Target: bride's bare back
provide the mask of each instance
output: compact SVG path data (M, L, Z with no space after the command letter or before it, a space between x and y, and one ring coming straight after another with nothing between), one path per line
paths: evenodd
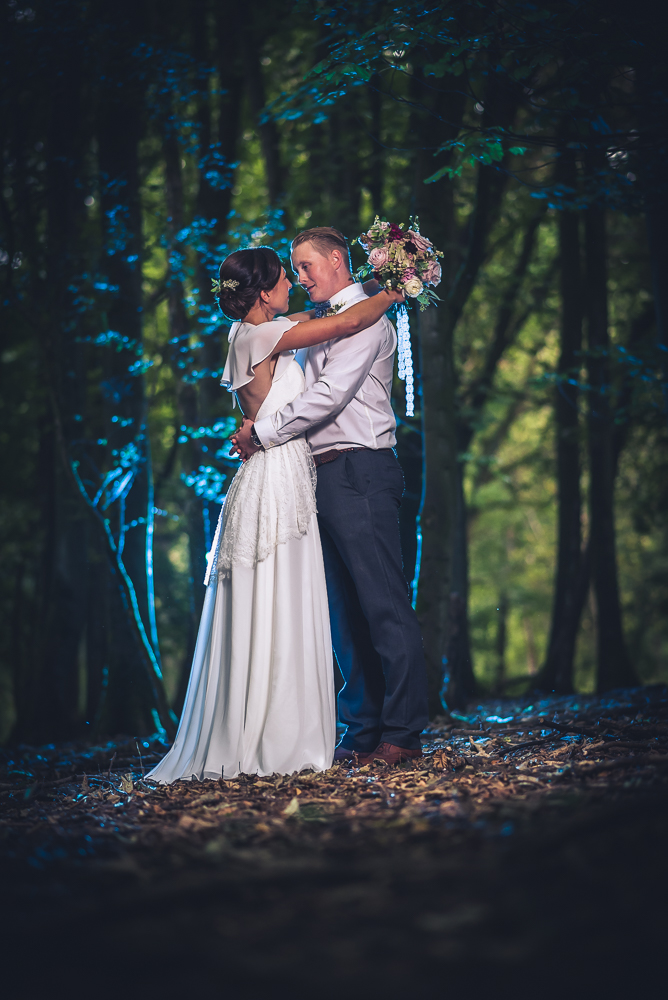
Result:
M236 390L237 399L242 413L251 420L255 420L257 413L269 392L271 387L279 354L274 354L253 367L255 378L248 384Z

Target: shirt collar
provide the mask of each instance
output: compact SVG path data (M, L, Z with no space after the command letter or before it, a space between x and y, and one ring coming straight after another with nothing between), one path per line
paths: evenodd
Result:
M331 296L329 301L331 306L338 305L346 305L366 297L364 292L360 283L355 282L346 286Z

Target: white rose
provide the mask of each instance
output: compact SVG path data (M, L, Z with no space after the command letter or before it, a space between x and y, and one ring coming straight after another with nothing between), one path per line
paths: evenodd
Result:
M415 298L423 291L423 284L418 277L413 277L403 284L403 290L407 296Z

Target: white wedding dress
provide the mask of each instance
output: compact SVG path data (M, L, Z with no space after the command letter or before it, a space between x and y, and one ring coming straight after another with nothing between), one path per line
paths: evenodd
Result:
M147 777L164 784L183 778L233 778L240 773L265 775L290 773L308 768L318 771L331 767L335 742L335 702L331 640L323 560L315 510L315 471L310 450L303 436L256 454L238 470L227 495L211 552L205 600L183 712L173 747ZM280 356L272 386L255 419L276 412L304 391L304 373L291 354ZM280 338L286 321L275 323Z

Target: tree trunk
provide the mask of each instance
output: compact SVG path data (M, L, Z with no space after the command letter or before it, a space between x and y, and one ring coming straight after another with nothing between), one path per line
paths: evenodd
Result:
M485 166L479 166L474 207L467 224L468 236L463 260L458 267L457 250L459 243L451 186L447 181L426 186L421 182L433 169L433 159L428 152L434 145L434 118L421 116L417 131L422 153L416 157L416 190L415 209L433 242L445 250L442 287L448 295L438 309L430 308L420 318L424 460L423 497L419 526L422 538L422 559L416 608L423 630L428 675L430 712L465 705L467 691L474 689L464 596L453 589L453 553L457 524L458 478L455 418L456 375L454 368L453 346L455 330L484 260L489 233L498 216L506 180L505 174ZM440 140L456 135L464 110L464 99L458 94L440 94L424 99L442 122ZM509 123L517 105L504 93L496 94L491 83L489 89L495 122ZM422 81L416 72L412 84L416 95ZM451 670L449 656L458 656Z
M457 496L457 457L454 430L454 379L452 341L452 330L447 322L446 309L438 310L432 307L420 315L419 319L424 455L423 492L419 517L422 551L416 608L422 631L427 668L430 717L442 711L443 705L441 698L444 676L448 672L447 652L450 633L450 612L453 544Z
M196 429L201 423L196 385L183 379L183 371L178 367L180 347L188 342L190 325L185 306L185 297L180 264L180 250L173 242L175 236L184 226L184 197L178 138L172 126L172 114L169 108L163 119L163 152L165 160L166 194L172 242L168 259L168 316L170 341L174 346L172 362L180 424ZM201 498L191 492L186 503L186 512L190 567L189 582L190 588L188 638L177 691L176 709L180 711L185 695L205 593L203 582L206 566L207 546ZM195 471L201 463L202 455L196 441L190 438L181 446L186 472Z
M536 683L536 688L565 694L573 691L573 666L576 640L588 585L582 578L585 567L582 556L582 520L580 437L578 404L579 398L578 378L582 345L583 299L579 215L575 210L562 210L559 217L559 238L561 313L561 343L557 374L559 379L554 398L556 433L556 463L558 498L557 560L551 627L546 658ZM565 150L559 158L557 175L560 182L575 191L577 184L575 157L571 150Z
M272 119L264 121L260 118L266 104L266 98L262 66L260 61L261 41L256 26L251 4L241 8L240 42L246 81L246 88L255 128L259 136L265 168L269 204L273 208L279 207L285 194L285 175L280 152L280 137L276 122Z
M648 235L657 336L663 375L664 412L668 420L668 245L666 239L668 228L668 197L665 193L665 179L661 190L648 192L646 214L646 220Z
M601 691L639 683L628 656L623 630L619 596L615 545L613 424L610 405L609 342L608 318L605 208L595 201L585 210L585 233L588 349L587 354L589 389L588 435L590 471L590 494L589 498L591 545L592 577L597 610L597 689Z
M448 667L442 698L453 707L461 707L477 694L478 687L474 673L468 622L469 580L468 541L469 526L468 512L464 490L464 462L458 458L456 472L456 496L455 523L450 601L450 630L447 652Z
M667 173L668 145L668 110L665 97L668 87L668 71L664 60L645 60L640 59L637 68L638 94L638 107L644 134L641 139L638 155L638 167L644 198L656 326L656 333L663 376L664 411L668 420L668 248L666 237L668 222L668 194Z
M143 375L131 375L128 370L141 354L142 336L142 228L138 147L142 132L143 92L130 57L135 37L143 31L145 7L125 1L117 35L111 40L98 117L99 159L107 277L115 291L108 312L108 328L126 338L125 348L107 356L107 377L104 383L110 448L121 454L125 448L136 454L135 476L126 499L119 501L116 527L120 535L114 575L120 588L124 566L136 593L136 609L124 585L119 592L123 600L114 602L115 625L109 668L109 684L102 727L108 731L147 732L159 725L170 728L171 720L165 717L164 691L159 667L152 570L154 506L151 463ZM152 649L151 654L136 643L143 630Z
M114 580L109 567L109 561L99 533L90 532L91 537L88 548L89 570L89 587L86 630L87 678L87 700L86 719L90 723L91 733L97 735L101 733L101 724L106 712L106 698L109 680L110 652L112 637L111 607L113 599Z
M226 328L211 289L211 278L216 276L221 262L216 248L226 240L234 179L234 166L240 134L244 79L238 56L231 55L238 45L239 29L237 17L230 17L229 9L217 7L216 11L218 39L220 98L217 138L214 143L214 125L212 100L207 77L206 86L201 86L198 95L198 119L200 130L200 162L195 213L208 224L215 222L211 229L213 245L197 255L197 272L200 308L213 311L221 323L214 332L206 332L203 337L202 357L207 374L198 384L198 404L202 421L209 424L214 416L227 411L229 398L219 385L226 348ZM196 56L204 63L208 60L206 6L204 0L199 0L195 12ZM207 174L208 153L215 152L219 158L213 179Z
M43 445L40 451L39 473L44 494L44 549L40 586L42 598L40 620L32 659L33 673L29 683L31 695L29 703L19 698L19 716L14 737L36 743L79 736L84 723L79 710L79 652L86 621L87 585L86 536L87 521L54 445L53 425L43 427ZM83 157L81 64L55 56L48 137L47 240L46 262L49 296L46 311L45 375L59 404L71 438L81 436L84 381L82 348L76 339L76 316L71 289L81 268L79 243L84 209L81 182Z
M380 77L376 75L371 78L368 92L371 117L371 149L369 159L368 185L371 197L373 211L375 215L381 216L383 209L383 191L385 151L382 141L381 133L382 125L382 96L380 90Z
M493 689L496 695L503 695L506 682L506 658L507 636L507 622L509 610L509 601L507 592L504 588L499 595L497 609L497 625L495 641L495 660Z
M438 309L431 307L418 315L420 376L418 391L422 416L423 444L422 496L417 524L420 555L416 608L422 631L427 668L429 716L441 713L444 707L452 706L451 700L443 701L444 678L449 678L448 659L451 624L452 565L457 499L457 448L455 436L455 378L453 348L454 322L449 301L445 300ZM457 232L451 186L446 181L436 185L424 185L423 180L433 169L434 119L416 115L412 127L416 141L413 213L419 215L421 227L437 247L444 248L442 288L450 289L458 269ZM452 124L443 128L443 138L455 136L464 111L464 99L458 93L427 98L435 103L435 111ZM415 101L426 98L419 72L411 82Z

